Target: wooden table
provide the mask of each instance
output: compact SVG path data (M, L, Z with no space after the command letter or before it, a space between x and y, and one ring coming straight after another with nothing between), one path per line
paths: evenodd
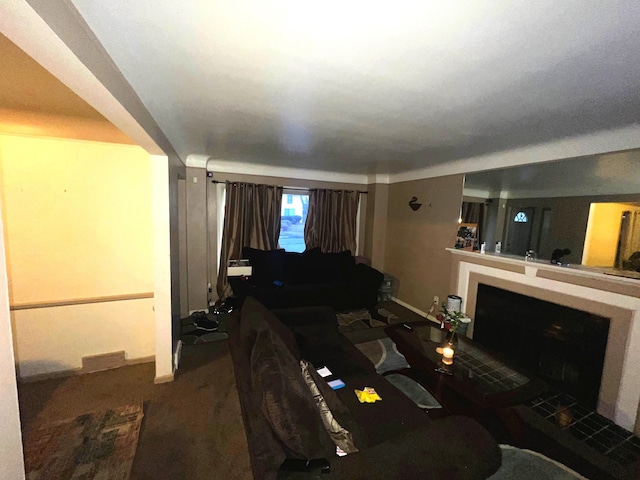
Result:
M450 413L475 413L488 409L495 409L522 403L538 395L548 388L546 384L537 378L528 376L509 365L495 355L482 348L466 337L460 337L452 366L442 365L442 355L435 350L443 344L445 332L432 322L424 321L390 325L384 330L396 344L399 352L403 354L414 371L414 378L426 387Z

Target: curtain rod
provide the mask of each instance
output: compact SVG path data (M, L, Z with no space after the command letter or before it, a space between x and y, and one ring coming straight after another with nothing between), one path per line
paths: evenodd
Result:
M283 189L288 190L299 191L303 191L307 192L313 190L318 190L318 188L314 188L294 187L282 187ZM225 183L225 181L211 180L211 183L218 184ZM357 190L357 193L362 194L368 194L368 192L366 191L361 191ZM330 190L339 191L339 189L327 189L325 190ZM233 183L244 183L242 182L230 182Z

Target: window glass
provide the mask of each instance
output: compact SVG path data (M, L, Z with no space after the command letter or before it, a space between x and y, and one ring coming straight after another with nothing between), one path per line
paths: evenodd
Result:
M518 212L514 218L514 222L523 223L524 223L528 222L528 218L526 214L524 212L520 211L521 212Z
M309 198L308 194L284 194L283 198L281 216L281 227L279 239L279 246L289 252L302 252L305 250L304 233L304 227L306 220L308 208Z

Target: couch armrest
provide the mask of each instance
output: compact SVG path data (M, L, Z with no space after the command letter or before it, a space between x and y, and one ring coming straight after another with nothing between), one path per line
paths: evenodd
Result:
M384 279L384 275L380 272L374 268L362 263L356 265L355 270L355 275L358 281L366 284L371 286L375 286L376 289L378 289Z
M420 427L407 434L396 437L361 452L337 459L332 464L332 472L338 473L337 478L348 478L352 480L389 479L420 480L428 477L436 479L479 480L485 479L495 473L501 464L501 451L497 443L486 429L470 418L459 416L453 416L433 421L430 425Z

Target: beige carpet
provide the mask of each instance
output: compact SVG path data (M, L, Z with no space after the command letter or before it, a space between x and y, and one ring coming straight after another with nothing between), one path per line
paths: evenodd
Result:
M125 406L82 415L74 418L48 423L25 433L24 440L25 463L28 480L65 480L69 479L86 480L125 480L129 478L136 450L143 413L142 406Z

